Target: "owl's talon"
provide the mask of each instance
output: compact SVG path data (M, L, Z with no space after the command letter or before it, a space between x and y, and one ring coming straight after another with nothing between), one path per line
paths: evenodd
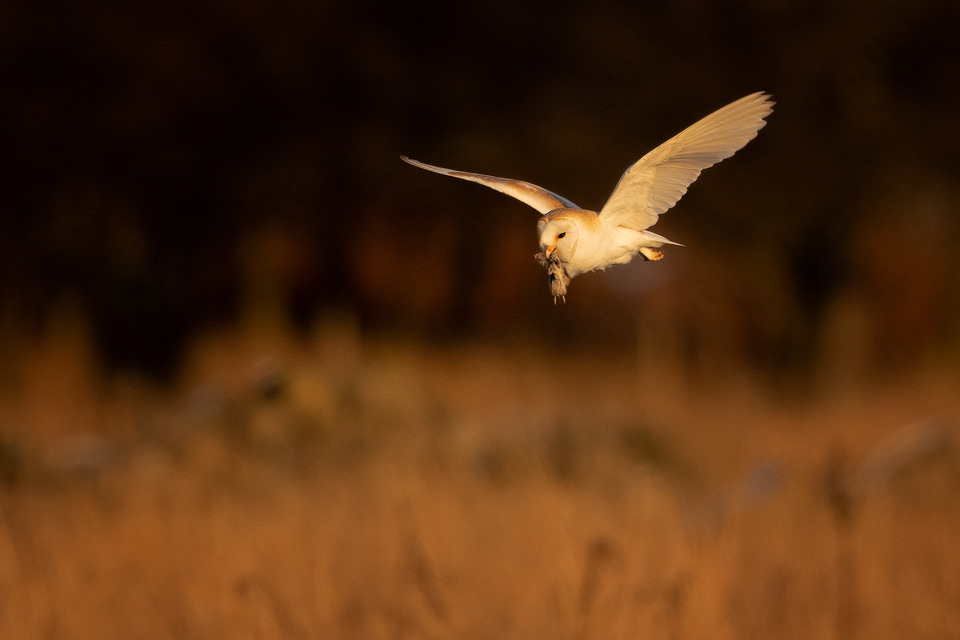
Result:
M664 255L661 251L648 247L641 247L639 251L644 260L651 261L658 261L663 259Z

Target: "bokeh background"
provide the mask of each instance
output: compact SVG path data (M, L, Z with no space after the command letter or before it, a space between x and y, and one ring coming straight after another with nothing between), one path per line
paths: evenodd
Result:
M0 242L0 501L0 628L15 637L214 637L956 637L960 632L960 510L953 502L960 476L954 445L960 413L960 155L960 6L949 0L792 0L415 3L218 0L211 2L11 4L0 10L1 123L4 172ZM601 207L624 169L653 147L729 101L762 89L778 102L766 128L736 156L707 171L656 229L678 243L659 264L638 263L576 278L564 306L553 306L536 252L535 211L494 191L416 170L398 157L534 182L589 208Z

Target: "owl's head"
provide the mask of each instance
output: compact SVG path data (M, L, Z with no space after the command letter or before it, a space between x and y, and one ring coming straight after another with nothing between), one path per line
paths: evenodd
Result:
M541 248L548 258L555 254L562 263L570 260L575 252L581 233L579 223L574 218L561 215L553 216L553 212L541 218L538 225Z

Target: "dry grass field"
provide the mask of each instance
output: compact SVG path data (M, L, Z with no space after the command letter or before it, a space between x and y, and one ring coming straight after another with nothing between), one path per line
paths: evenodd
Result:
M960 460L955 446L960 407L956 374L928 371L836 389L813 385L801 394L770 395L761 380L731 371L691 385L676 368L640 366L632 354L551 353L535 347L425 346L362 337L348 324L326 326L304 343L280 333L240 331L198 339L175 391L160 391L132 378L102 378L80 332L63 331L43 342L21 345L0 408L0 638L114 638L547 639L960 638Z

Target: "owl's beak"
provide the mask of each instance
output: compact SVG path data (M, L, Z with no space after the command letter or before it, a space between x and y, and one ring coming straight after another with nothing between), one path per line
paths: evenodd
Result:
M549 259L556 251L556 247L554 246L546 246L544 250L544 252L545 256Z

